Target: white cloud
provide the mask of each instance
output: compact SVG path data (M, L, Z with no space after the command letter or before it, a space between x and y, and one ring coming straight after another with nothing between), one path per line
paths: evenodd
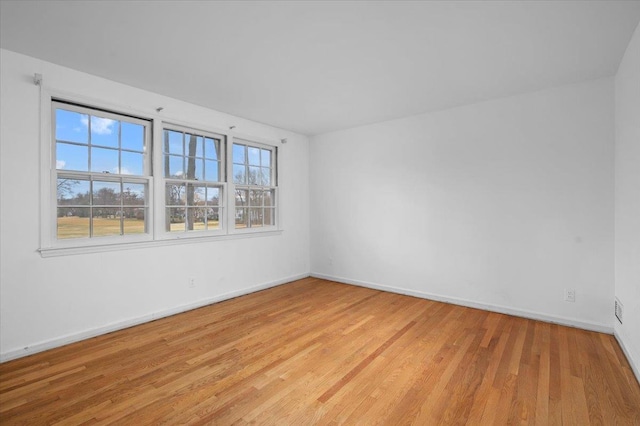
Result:
M108 135L113 133L113 129L112 127L117 121L105 118L91 116L91 128L92 132L101 135ZM86 126L88 125L88 117L83 115L81 119L82 124Z
M63 160L56 160L56 169L64 169L66 162Z
M114 167L111 171L112 173L121 174L132 174L130 170L125 167L119 168L118 167Z

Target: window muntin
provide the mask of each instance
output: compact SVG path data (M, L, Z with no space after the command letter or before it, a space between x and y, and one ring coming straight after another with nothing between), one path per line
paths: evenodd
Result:
M148 124L126 121L126 117L73 106L56 103L55 113L56 169L67 171L72 171L143 176L145 172L145 129Z
M53 127L55 138L54 150L55 154L56 226L55 237L59 240L113 236L124 236L149 233L148 217L149 211L149 182L151 173L147 153L148 139L150 135L150 122L121 115L54 101L53 106Z
M223 212L224 178L224 136L173 127L164 127L163 132L163 174L165 178L165 231L170 233L219 230L223 228L222 216Z
M263 146L246 141L241 141L233 144L232 160L233 164L233 181L235 185L235 229L270 227L276 225L275 199L276 193L275 158L275 148Z
M271 186L273 180L274 174L273 152L273 148L268 149L239 143L233 143L233 180L236 185L248 185Z
M165 178L185 180L193 180L215 182L221 182L221 153L223 136L205 136L194 133L165 128L163 133L164 173Z

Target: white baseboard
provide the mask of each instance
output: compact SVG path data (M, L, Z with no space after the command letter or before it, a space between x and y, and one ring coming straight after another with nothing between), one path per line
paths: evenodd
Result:
M101 327L85 330L81 332L69 334L44 341L34 343L21 349L10 350L0 354L0 363L23 357L65 345L126 328L202 307L215 303L280 285L303 278L309 277L309 273L304 273L243 289L223 294L191 303L129 319L112 323Z
M609 334L613 334L614 330L612 326L604 324L586 321L579 321L571 318L549 315L537 312L484 303L463 299L408 289L383 285L374 283L317 273L312 272L310 276L328 280L384 291L453 304L468 307L526 318L593 331Z
M304 273L274 281L235 291L157 312L109 324L104 326L62 336L52 339L35 343L21 349L10 350L0 354L0 363L23 357L47 350L144 323L177 314L222 301L280 285L310 276L314 277L373 289L411 296L469 307L553 323L609 334L614 334L614 328L603 324L576 320L568 318L548 315L536 312L483 303L397 287L389 286L317 273L308 274ZM616 333L616 338L620 344L636 376L640 380L640 376L638 368L629 354L622 340Z
M636 378L640 385L640 370L639 365L635 362L636 360L632 357L631 352L626 346L622 337L616 330L614 333L614 335L620 346L627 359Z

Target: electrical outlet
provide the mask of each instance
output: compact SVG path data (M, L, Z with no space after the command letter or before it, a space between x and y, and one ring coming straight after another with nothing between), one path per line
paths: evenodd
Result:
M620 301L616 298L615 299L615 305L614 309L615 315L618 320L622 325L623 322L623 306Z
M189 287L192 288L196 287L196 279L193 277L189 277L188 282Z
M565 289L565 301L570 302L575 302L576 298L576 293L575 289Z

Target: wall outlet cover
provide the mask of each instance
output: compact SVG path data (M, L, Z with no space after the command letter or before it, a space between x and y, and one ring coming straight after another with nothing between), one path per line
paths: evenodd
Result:
M565 289L565 301L570 302L575 302L576 298L576 293L575 289Z

